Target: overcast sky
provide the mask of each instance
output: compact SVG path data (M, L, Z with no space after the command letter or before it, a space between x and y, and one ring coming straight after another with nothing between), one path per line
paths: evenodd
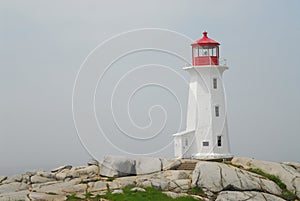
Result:
M16 174L32 169L49 169L63 164L82 165L94 156L100 160L103 155L129 153L173 157L172 134L185 128L186 109L188 90L187 84L188 74L181 69L190 55L190 41L200 39L203 31L208 31L210 37L221 43L221 57L226 58L230 69L223 74L227 97L227 106L229 133L232 153L236 156L242 156L274 161L293 161L300 162L300 89L300 68L299 64L300 42L300 1L282 1L260 0L244 1L237 0L199 1L160 0L142 1L20 1L8 0L0 2L0 90L1 94L0 109L0 174ZM110 62L120 56L122 50L132 50L147 46L178 52L184 55L184 59L162 51L143 51L130 54L112 64L102 80L100 78L105 69L104 62ZM157 28L144 31L129 32L105 42L110 38L124 32L145 28ZM75 100L73 105L76 127L74 123L72 109L72 99L73 87ZM82 70L75 85L75 80L81 66ZM137 88L136 96L128 97ZM126 110L127 102L130 114Z

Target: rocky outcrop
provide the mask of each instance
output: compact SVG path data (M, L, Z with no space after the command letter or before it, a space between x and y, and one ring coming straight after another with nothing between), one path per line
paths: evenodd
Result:
M298 163L290 163L288 164L264 161L254 159L246 158L234 158L232 161L233 164L240 165L244 168L247 169L253 168L255 169L259 169L269 174L275 175L275 176L279 177L281 181L285 184L286 184L288 190L294 193L299 197L300 197L300 174L297 170L298 165L296 164Z
M273 195L261 192L251 191L246 191L242 192L238 191L224 191L220 193L217 198L216 201L231 201L238 200L243 201L241 200L250 201L283 201L285 200L281 198Z
M212 192L215 193L226 190L247 191L251 191L267 192L271 194L277 195L281 195L282 193L281 189L272 181L265 179L260 176L244 170L225 164L213 162L198 162L192 176L192 182L193 186L200 187Z
M172 159L165 159L145 157L142 157L134 159L126 157L110 156L106 156L103 161L101 165L100 171L100 175L108 177L120 177L124 176L137 175L150 174L155 172L159 172L163 170L174 169L180 165L181 161L180 160Z
M79 197L84 198L87 192L96 195L102 195L108 192L116 194L123 193L122 189L128 186L132 187L131 191L138 192L142 192L146 191L146 187L151 187L162 191L170 197L174 198L187 196L191 196L196 199L208 201L213 200L221 201L244 200L283 201L282 190L276 183L265 177L248 171L249 168L256 168L268 173L276 175L294 192L299 196L299 175L297 163L275 163L242 158L234 158L231 164L215 162L198 161L194 170L177 170L176 168L183 163L190 160L163 159L155 158L137 158L133 159L124 157L114 157L110 156L104 158L103 162L99 163L94 160L90 161L87 166L74 167L67 165L56 168L49 172L45 171L38 171L28 172L24 174L9 177L3 176L0 177L0 201L8 200L12 201L17 200L39 201L44 200L66 200L68 196L76 194ZM237 167L231 165L235 163Z
M0 196L0 201L13 201L18 200L16 201L23 200L24 200L29 193L30 193L29 190L22 190L15 192L1 193Z
M300 163L292 162L282 162L282 164L289 166L290 166L299 172L300 172Z

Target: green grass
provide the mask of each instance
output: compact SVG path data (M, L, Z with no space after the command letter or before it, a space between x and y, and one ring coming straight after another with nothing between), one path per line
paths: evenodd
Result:
M226 162L222 162L228 165L230 165L240 169L244 167L241 165L234 164L230 161L224 161Z
M90 192L86 192L85 194L85 198L92 198L94 195Z
M115 178L110 177L106 179L108 180L107 181L111 182L112 180L113 182Z
M193 188L189 190L188 189L188 194L197 195L204 197L208 197L207 196L204 192L201 187L195 187Z
M146 190L146 192L132 192L129 190L133 187L127 187L123 189L124 193L125 194L111 194L109 191L106 195L100 196L103 198L108 199L112 201L157 201L194 201L197 199L195 199L190 196L173 199L164 194L160 191L152 188L145 188Z
M83 200L75 195L77 194L73 194L68 196L67 197L67 201L71 201L78 200L76 201L81 200Z
M190 196L173 199L164 194L160 191L153 188L149 188L149 187L145 188L146 192L131 192L130 189L134 187L125 187L124 189L123 187L124 194L111 194L111 192L109 192L105 195L94 195L90 193L85 194L85 199L78 198L75 194L68 196L67 201L93 201L97 201L101 198L103 198L107 199L111 201L195 201L197 200ZM203 191L199 189L195 189L193 192L196 194Z
M257 174L267 178L271 180L277 184L282 190L282 198L284 198L286 200L293 201L297 199L297 196L293 193L288 190L287 190L286 186L277 176L266 173L259 169L251 168L250 167L249 171Z

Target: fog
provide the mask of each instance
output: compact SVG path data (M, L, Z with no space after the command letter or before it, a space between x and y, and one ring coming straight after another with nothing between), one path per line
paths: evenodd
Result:
M299 90L300 82L299 54L300 50L300 1L227 1L223 0L215 1L155 1L29 1L0 1L0 89L1 93L0 110L0 175L16 174L35 169L50 169L63 164L82 165L92 158L101 160L104 155L111 154L116 155L173 157L172 134L185 129L189 75L181 69L190 62L192 41L202 38L202 31L208 31L208 36L221 43L221 57L226 58L229 70L225 72L223 79L226 90L228 122L231 150L234 155L273 161L293 161L300 162L299 154L300 126L300 94Z

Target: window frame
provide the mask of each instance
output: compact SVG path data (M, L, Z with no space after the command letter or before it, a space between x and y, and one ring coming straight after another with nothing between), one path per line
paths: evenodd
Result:
M215 105L214 108L215 113L215 117L220 117L220 106L219 105Z
M209 145L209 141L202 141L202 146L204 147L208 147Z
M218 78L213 78L213 89L218 89Z
M217 145L218 147L222 147L222 135L218 135L217 138Z

